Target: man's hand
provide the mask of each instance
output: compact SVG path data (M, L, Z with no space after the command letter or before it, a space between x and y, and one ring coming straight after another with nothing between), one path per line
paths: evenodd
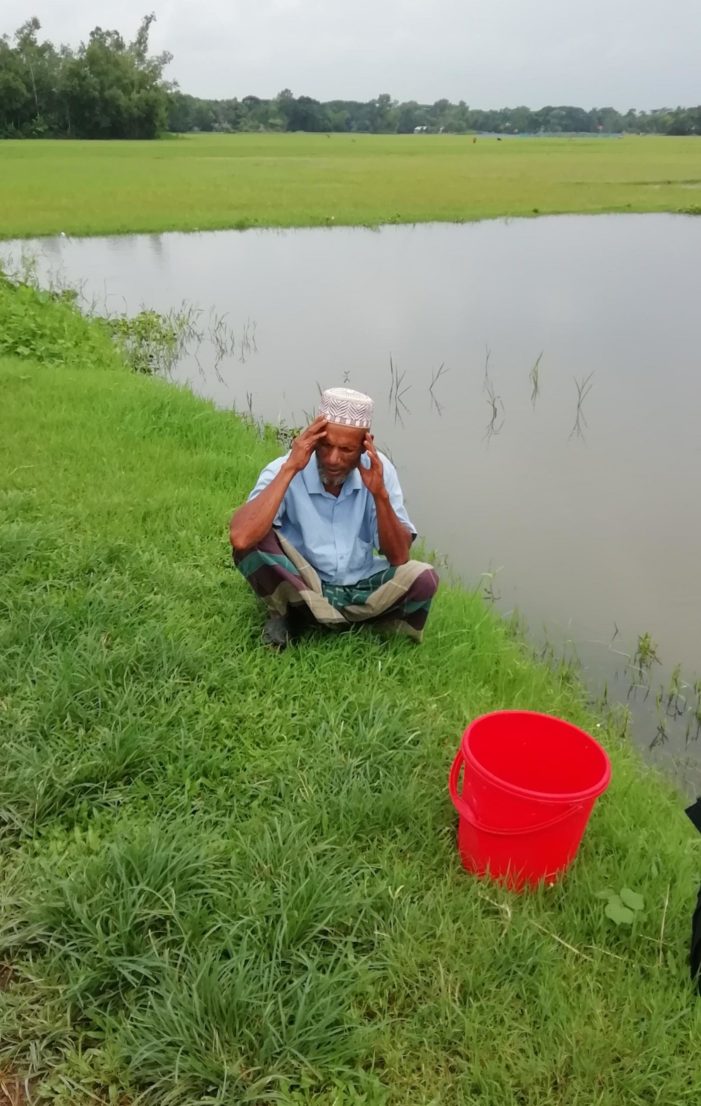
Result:
M385 490L383 474L383 466L374 444L371 434L366 434L363 444L363 448L370 460L370 467L365 467L362 463L362 453L358 466L363 483L373 497L375 498Z
M358 466L364 485L374 498L376 511L379 542L379 549L394 567L408 562L412 537L412 533L400 520L394 510L384 482L383 466L371 435L367 434L362 445L370 460L370 466L365 468L359 460Z
M289 457L286 463L290 470L296 474L302 471L308 463L317 445L326 432L328 421L324 416L319 416L293 440Z

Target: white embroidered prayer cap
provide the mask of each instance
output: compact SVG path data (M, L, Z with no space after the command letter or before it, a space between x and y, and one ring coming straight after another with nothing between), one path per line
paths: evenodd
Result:
M374 402L369 396L348 388L340 387L328 389L322 392L317 415L323 416L330 422L335 424L364 429L370 429L374 408Z

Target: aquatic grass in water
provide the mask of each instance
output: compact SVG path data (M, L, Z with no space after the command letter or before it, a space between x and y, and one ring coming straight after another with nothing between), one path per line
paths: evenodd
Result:
M409 409L403 397L410 391L411 385L403 384L406 374L405 370L400 371L394 360L390 352L389 362L391 383L388 398L388 403L393 410L395 423L398 422L403 425L403 421L402 412L408 413Z
M584 438L584 430L588 425L583 409L583 405L592 388L592 380L594 373L593 371L580 380L575 377L575 385L577 392L577 404L574 423L569 438L576 436L582 439Z
M529 379L531 383L531 403L534 409L540 392L540 367L543 356L543 351L540 352L529 373Z
M491 350L487 347L485 355L483 387L487 397L487 401L490 411L490 418L485 431L485 438L488 442L499 433L503 427L505 419L505 411L503 401L500 395L496 393L493 381L490 375L490 368ZM501 413L501 421L498 420Z
M64 314L62 302L1 288L0 321L20 302L31 321L31 349L1 358L0 484L0 739L2 743L0 964L12 966L0 993L0 1070L33 1077L35 1093L61 1106L137 1101L154 1106L338 1103L546 1106L662 1101L695 1105L701 1089L696 1058L701 1012L687 981L686 953L691 905L699 876L698 843L676 797L632 752L614 716L592 716L573 673L537 663L515 624L501 622L478 594L443 585L422 647L365 633L330 637L314 633L276 658L259 646L261 611L230 563L226 534L229 514L279 447L274 437L155 378L128 372L97 325ZM546 710L583 725L604 740L613 760L613 783L595 809L578 861L564 884L519 898L468 877L460 868L445 778L463 728L476 714L506 706ZM644 896L633 925L615 925L597 894L607 888ZM57 357L59 328L80 356Z
M442 415L443 407L436 397L434 390L441 377L449 371L444 362L442 362L437 370L432 371L431 381L429 388L429 392L431 405L435 410L438 415Z

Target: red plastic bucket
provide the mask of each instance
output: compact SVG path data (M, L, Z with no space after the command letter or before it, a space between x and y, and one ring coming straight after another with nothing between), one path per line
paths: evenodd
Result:
M498 711L475 719L465 731L449 776L450 796L459 814L458 846L464 868L478 875L488 875L515 890L544 881L553 882L574 859L596 798L606 790L612 772L607 754L591 736L575 726L554 717L530 711ZM458 789L462 768L464 772L462 790Z

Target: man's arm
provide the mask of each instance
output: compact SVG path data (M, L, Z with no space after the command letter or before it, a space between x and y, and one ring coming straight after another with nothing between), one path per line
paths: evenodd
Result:
M397 515L392 506L389 493L384 482L382 462L375 448L372 438L367 434L364 444L364 448L370 460L370 467L358 466L363 482L373 496L376 512L380 551L394 567L404 564L408 561L413 534Z
M295 439L289 455L272 481L253 499L238 508L231 519L230 528L230 542L236 552L243 552L256 546L271 529L284 497L294 476L305 468L319 440L325 432L328 421L320 416Z
M391 504L388 491L384 490L380 495L374 497L376 509L380 551L387 559L391 565L398 566L408 562L413 535L397 516Z
M234 550L239 553L252 548L260 542L271 529L285 494L295 474L289 463L289 457L270 483L254 498L237 509L230 522L230 541Z

